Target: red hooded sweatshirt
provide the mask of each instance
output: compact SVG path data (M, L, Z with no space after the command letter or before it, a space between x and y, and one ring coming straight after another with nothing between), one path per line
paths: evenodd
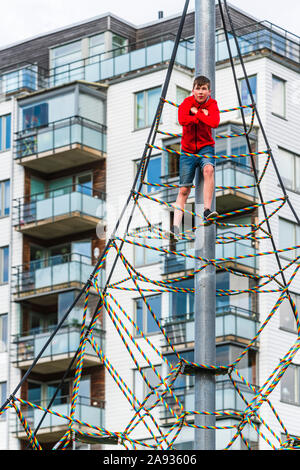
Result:
M220 122L220 114L216 100L209 97L205 103L199 104L193 96L188 96L179 107L178 114L178 119L181 126L183 126L183 131L181 143L182 151L195 154L199 153L201 148L208 145L212 145L216 144L212 136L211 128L217 128ZM199 109L197 114L190 113L191 108L195 106ZM206 116L200 109L207 109L208 115Z

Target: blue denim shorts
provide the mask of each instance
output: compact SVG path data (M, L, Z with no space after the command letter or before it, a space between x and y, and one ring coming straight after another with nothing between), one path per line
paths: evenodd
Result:
M202 173L204 166L209 164L215 166L215 158L210 158L182 155L180 155L180 159L179 164L180 168L179 175L180 175L179 184L180 187L185 187L192 186L197 166L199 167ZM207 155L215 155L215 150L213 146L206 146L201 148L198 152L198 154Z

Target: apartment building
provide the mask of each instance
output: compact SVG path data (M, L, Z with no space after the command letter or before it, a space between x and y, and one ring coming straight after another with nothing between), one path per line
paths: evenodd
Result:
M137 27L110 13L0 50L0 76L3 97L0 104L2 169L1 174L0 332L2 336L0 359L2 402L15 388L88 278L114 227L131 189L160 96L180 19L180 14ZM299 38L265 21L260 21L234 7L230 7L252 89L268 139L291 202L298 214L300 201L297 183L299 149L299 117L297 112L299 73ZM165 378L177 358L156 324L137 290L109 289L109 303L133 339L118 333L111 309L103 311L94 336L107 357L137 399L142 402L149 390L141 376L140 369L154 387L158 383L150 363ZM246 290L243 294L217 297L216 326L217 364L228 365L238 358L265 320L279 297L279 292L256 293L256 276L278 272L276 256L251 256L225 262L217 268L217 289ZM54 392L60 387L52 406L58 413L69 414L75 364L62 385L61 380L79 346L83 296L21 387L19 396L46 408ZM78 419L114 432L124 432L135 413L132 404L89 345L85 354L76 415ZM297 330L289 304L286 299L239 364L239 371L254 388L239 383L240 389L247 401L254 397L254 389L262 385L297 338ZM158 292L146 293L147 300L177 351L188 360L193 360L194 336L194 293ZM218 160L216 170L216 186L250 186L243 189L216 189L217 209L221 214L248 207L260 202L249 158ZM194 260L170 253L166 254L125 242L122 251L132 265L149 279L170 280L193 274ZM194 72L194 15L192 11L187 16L167 95L168 100L179 103L190 93ZM297 356L270 397L290 436L299 436L299 360ZM216 6L216 96L220 109L234 108L238 104L219 11ZM219 427L238 423L235 413L245 409L245 404L227 376L218 376L216 380L216 409L230 414L217 420ZM151 183L177 184L179 167L178 157L154 148L145 179ZM286 203L269 221L276 246L282 248L299 244L298 228ZM27 437L13 410L0 416L1 449L25 449L28 445ZM258 254L270 250L270 239L256 237L216 246L216 259ZM218 228L217 238L243 236L249 229L237 226L258 224L265 216L259 207L223 220L233 227ZM36 436L44 449L51 449L67 430L68 423L55 415L47 415ZM141 196L140 204L152 225L168 230L172 215L168 207ZM194 378L188 375L178 375L173 389L186 410L194 410ZM274 167L270 163L260 186L266 202L283 196ZM172 396L165 395L170 408L159 405L153 411L153 417L165 434L172 425L176 406ZM247 153L246 138L242 137L216 140L216 154L223 155ZM217 133L222 135L243 133L241 112L223 113ZM181 132L176 108L165 103L159 130L174 134ZM111 285L129 276L120 258L110 276L116 254L113 247L107 256L105 271ZM176 199L176 189L143 185L143 194L173 204ZM286 441L285 432L270 407L263 405L260 415L279 438ZM184 425L174 447L181 449L193 449L194 429ZM263 135L256 119L249 135L253 151L267 150ZM270 448L266 441L249 424L243 434L252 448ZM131 438L151 444L154 438L142 422L132 429ZM180 138L158 134L155 144L161 148L179 150ZM43 412L23 406L22 410L33 430L39 425ZM236 67L243 104L250 104L250 98L241 66L237 61ZM217 448L224 448L234 434L234 429L216 430ZM147 238L148 232L136 241L174 251L170 241ZM147 229L147 223L140 210L134 210L130 229ZM177 243L176 251L193 255L193 240ZM72 443L77 448L116 448L103 442L92 443ZM92 316L99 299L95 291L90 289L88 317ZM157 350L151 347L116 305L114 298ZM258 421L262 433L278 448L280 442ZM282 266L286 265L297 253L288 251L279 256ZM123 238L131 205L122 220L117 236ZM296 277L291 288L297 305L300 293L300 284ZM191 277L174 283L178 287L193 288ZM257 169L262 172L267 157L256 158ZM239 437L232 448L245 449L245 443ZM193 212L195 195L191 193L187 207ZM185 217L185 227L194 225L193 217ZM251 123L251 112L246 112L247 124ZM132 280L122 285L134 289ZM100 284L105 285L104 270ZM153 405L153 395L146 404ZM193 415L186 420L193 425Z

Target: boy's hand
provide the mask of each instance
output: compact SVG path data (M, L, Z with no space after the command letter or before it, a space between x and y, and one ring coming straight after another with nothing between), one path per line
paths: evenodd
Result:
M194 106L190 109L190 112L193 114L197 114L198 112L198 108Z
M208 115L209 114L207 109L202 109L202 111L207 117Z

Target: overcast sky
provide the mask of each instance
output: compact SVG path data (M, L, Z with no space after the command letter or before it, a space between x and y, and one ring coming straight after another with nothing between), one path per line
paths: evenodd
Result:
M109 11L136 25L140 25L157 19L159 10L163 11L165 17L181 12L184 6L185 0L134 0L83 0L10 0L4 2L2 6L2 13L0 17L0 47L24 40L49 31L105 13ZM268 20L300 36L300 0L229 0L229 3L233 4L261 20ZM194 0L190 0L190 9L194 9Z

